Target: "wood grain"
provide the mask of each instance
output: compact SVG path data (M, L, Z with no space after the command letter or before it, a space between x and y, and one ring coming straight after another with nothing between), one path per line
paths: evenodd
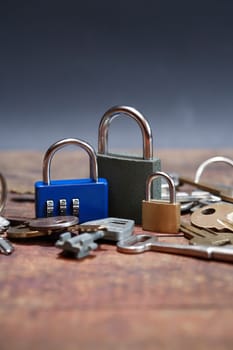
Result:
M232 323L233 319L233 265L230 264L151 252L137 255L129 255L118 253L114 245L104 243L88 258L79 261L61 257L58 249L54 247L54 241L41 239L24 242L14 242L15 252L10 256L0 255L0 345L1 350L13 350L108 349L232 349L233 343ZM1 152L0 161L2 172L6 175L10 190L5 215L15 215L34 216L34 202L17 202L21 195L13 193L13 189L33 192L34 181L41 179L41 163L43 156L40 152L19 152ZM233 150L162 150L158 152L162 162L164 170L176 172L186 176L194 176L194 172L199 164L210 156L221 155L232 157ZM62 154L54 165L53 172L56 178L72 176L77 172L81 177L89 174L83 155L69 152ZM213 182L232 183L232 169L215 164L210 171ZM182 237L168 238L172 242L187 243L186 239ZM141 232L141 228L137 227L135 232Z

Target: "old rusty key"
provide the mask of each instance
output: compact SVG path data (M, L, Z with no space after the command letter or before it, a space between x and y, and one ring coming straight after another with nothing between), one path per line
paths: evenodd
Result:
M158 241L156 236L152 235L142 234L137 234L139 235L134 235L127 239L117 243L117 251L130 254L141 253L148 251L154 251L173 254L182 255L191 257L204 259L211 260L211 259L216 260L228 262L233 262L233 250L226 247L207 246L201 245L192 246L188 245L176 244L171 244Z

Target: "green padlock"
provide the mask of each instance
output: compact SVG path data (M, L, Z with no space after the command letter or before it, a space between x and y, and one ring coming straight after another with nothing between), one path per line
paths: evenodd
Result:
M161 170L161 161L157 158L153 158L153 142L151 128L145 117L133 107L125 106L114 106L105 112L99 124L98 145L97 161L100 176L108 179L109 189L109 216L114 217L119 217L134 220L136 224L141 224L142 220L141 204L146 195L145 183L148 176L153 173ZM110 122L120 115L125 115L134 119L141 129L143 141L143 153L142 157L131 156L127 155L121 155L108 153L108 133ZM157 198L161 198L161 179L157 179L153 182L152 189L152 195Z

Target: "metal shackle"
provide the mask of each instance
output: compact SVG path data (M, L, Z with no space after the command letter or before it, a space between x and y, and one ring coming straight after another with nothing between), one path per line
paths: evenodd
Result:
M101 154L106 154L108 151L108 130L111 123L115 118L121 114L124 114L132 118L136 121L140 128L142 133L143 141L143 159L149 160L153 159L153 144L151 128L148 122L144 116L140 112L134 108L129 106L114 106L106 111L101 120L99 125L98 142L98 152Z
M146 186L146 201L151 201L151 187L152 181L156 178L161 176L161 177L165 178L167 182L169 187L170 201L171 204L175 204L176 202L176 194L175 185L173 180L167 173L163 172L155 172L157 173L152 173L152 174L148 176Z
M0 214L2 213L5 207L7 199L7 185L6 180L2 173L0 173L1 192L1 196L0 209Z
M221 156L216 156L208 159L202 163L201 163L196 172L194 182L197 183L198 183L203 172L206 167L210 164L217 162L222 162L229 165L233 166L233 160L232 160L229 158Z
M90 176L93 180L98 181L98 176L97 161L96 154L94 149L91 145L84 141L74 138L67 138L60 140L51 145L44 155L43 164L43 182L48 185L50 185L51 180L50 179L50 174L51 162L53 157L55 153L56 152L65 146L69 145L73 145L78 146L85 150L88 154L90 159Z

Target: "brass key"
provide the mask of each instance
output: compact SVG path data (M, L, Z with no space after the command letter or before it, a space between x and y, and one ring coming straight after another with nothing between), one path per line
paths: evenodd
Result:
M27 224L19 224L21 225L12 226L7 230L6 234L9 239L17 239L34 238L43 236L47 236L52 233L48 231L39 231L34 229L30 229Z
M194 245L201 245L218 246L222 246L228 244L233 244L233 234L229 232L217 232L213 230L207 228L205 229L201 229L194 226L188 224L182 223L180 227L180 230L184 233L184 237L188 239L189 239L189 244Z
M101 230L102 231L106 231L107 229L107 227L103 225L97 225L99 224L94 225L90 224L79 224L72 226L68 227L66 231L72 233L76 234L85 233L93 233Z
M191 222L192 224L201 228L209 228L219 230L227 229L233 232L233 224L227 219L227 215L228 215L233 212L233 205L228 203L220 202L220 203L208 205L194 211L192 215L191 216Z
M29 226L29 222L31 222L23 218L17 218L15 217L13 222L17 224L13 226L10 226L6 232L7 237L10 239L23 239L40 237L45 236L43 237L49 236L60 234L64 232L69 232L77 235L81 233L92 233L101 230L103 231L106 230L106 227L102 225L75 225L59 229L55 227L54 229L48 229L48 227L44 228L33 228Z

